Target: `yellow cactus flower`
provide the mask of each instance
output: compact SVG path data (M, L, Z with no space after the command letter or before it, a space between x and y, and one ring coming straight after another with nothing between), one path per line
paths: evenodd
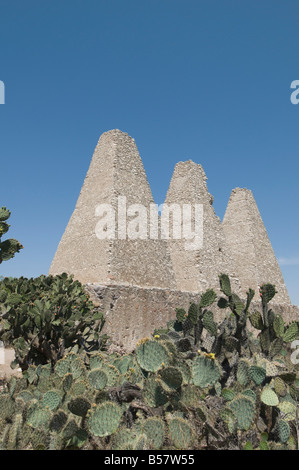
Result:
M205 356L213 360L215 360L215 354L213 353L204 353Z

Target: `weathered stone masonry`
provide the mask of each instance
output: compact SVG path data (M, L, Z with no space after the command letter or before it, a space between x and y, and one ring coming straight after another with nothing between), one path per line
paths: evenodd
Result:
M157 240L97 239L95 228L99 219L96 214L96 207L100 204L109 204L117 211L118 196L126 197L127 205L141 204L147 208L154 202L141 159L134 140L125 133L115 130L103 134L100 139L96 148L75 208L61 240L51 266L50 273L54 274L64 272L72 273L74 277L84 284L89 282L102 283L135 285L145 287L156 286L160 287L175 288L175 278L169 253L165 241Z
M235 291L242 297L251 286L258 293L258 286L264 282L275 283L278 293L272 301L288 320L298 317L299 309L291 304L279 266L251 191L238 188L232 191L223 222L217 217L212 205L213 198L208 192L204 170L200 165L190 161L177 163L165 201L168 204L203 204L203 246L197 250L185 251L184 240L144 239L98 239L95 230L98 219L95 210L98 204L108 203L117 210L118 196L125 196L128 205L141 204L149 209L154 201L134 139L119 130L113 130L102 134L97 145L74 211L63 235L48 274L69 273L84 284L91 297L105 313L107 333L112 336L114 343L127 350L133 349L140 338L151 334L156 327L164 325L174 315L176 306L188 308L189 303L197 300L201 292L211 287L219 291L218 275L224 272L229 274Z

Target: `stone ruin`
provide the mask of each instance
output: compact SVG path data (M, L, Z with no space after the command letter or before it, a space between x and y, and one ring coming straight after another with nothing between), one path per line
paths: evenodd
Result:
M191 161L176 164L161 215L158 213L135 141L127 134L118 130L103 133L96 147L74 211L62 237L48 273L54 275L66 272L84 284L92 299L104 312L106 320L105 328L118 350L132 350L140 338L151 335L154 329L163 325L174 316L176 307L188 308L189 304L198 300L202 292L211 287L219 293L219 274L224 273L229 275L235 292L241 297L245 296L249 287L256 291L255 302L259 301L258 286L265 282L274 283L278 292L272 302L280 313L288 320L294 319L299 314L299 309L292 305L277 261L251 190L238 188L232 191L223 221L216 216L213 206L213 197L208 192L205 173L202 166ZM179 223L170 209L188 207L201 207L201 246L195 249L186 249L186 239L174 236L175 227L180 230ZM168 237L161 236L161 221L168 219L173 230ZM191 225L196 223L194 212L190 211ZM127 225L124 216L135 224L133 228ZM142 220L136 221L136 216L142 210ZM137 229L145 222L145 231ZM97 228L99 223L102 230L99 235Z

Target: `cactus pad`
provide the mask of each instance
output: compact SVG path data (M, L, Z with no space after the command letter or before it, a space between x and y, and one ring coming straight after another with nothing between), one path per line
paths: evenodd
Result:
M159 381L163 389L167 392L172 392L176 390L181 387L183 380L182 372L177 368L175 367L166 367L160 371L160 379Z
M284 321L280 314L275 314L273 321L273 328L275 333L277 337L282 337L284 333Z
M164 440L165 436L165 425L162 419L154 417L151 417L146 419L143 426L143 432L146 436L148 441L153 449L160 449L163 445Z
M265 284L260 287L260 293L262 297L262 300L264 305L271 301L273 297L274 297L276 293L275 286L271 284L267 283L269 284Z
M115 433L121 421L122 411L120 407L114 403L110 402L105 402L101 404L96 406L89 410L88 415L87 425L90 432L93 436L100 437L109 436L114 433Z
M154 377L149 377L146 381L144 386L143 393L143 397L146 403L151 407L159 407L165 404L168 400L159 383L159 382L156 381Z
M283 420L279 420L278 425L278 432L279 438L282 443L286 443L288 440L290 436L290 427L287 421Z
M43 406L48 408L53 411L54 410L59 406L60 402L60 398L59 394L55 391L49 390L43 395L42 402Z
M66 413L64 411L60 410L56 411L58 412L55 412L51 419L49 426L49 427L51 431L60 432L66 423L68 418Z
M297 410L296 405L288 401L281 401L277 406L283 415L284 416L284 420L289 421L293 421L291 420L297 419Z
M217 336L217 325L214 320L214 317L213 312L209 311L207 311L203 316L202 321L205 328L210 334L212 336Z
M259 329L257 330L262 330L263 328L263 320L261 315L260 312L256 311L255 312L251 314L249 318L250 322L254 328Z
M277 406L279 402L278 396L277 395L274 390L273 391L270 387L266 386L262 391L261 396L261 401L265 404L269 406Z
M252 365L249 370L249 373L251 378L254 382L256 385L260 385L264 380L266 376L266 371L264 368L254 365Z
M204 388L209 386L213 386L221 377L221 371L219 366L216 361L210 358L203 356L198 356L193 362L193 381L195 385Z
M136 357L139 364L141 368L147 371L154 372L161 368L162 364L167 364L169 360L170 355L167 349L163 345L156 341L150 341L150 340L143 343L139 344L136 350Z
M68 408L71 412L72 413L78 416L84 417L87 413L91 406L90 402L83 396L78 396L70 401L68 404Z
M34 428L43 428L47 425L50 420L51 416L51 413L49 409L45 408L38 407L35 403L28 409L26 420L29 425Z
M250 381L250 376L249 371L250 367L249 362L245 359L241 359L238 364L237 373L237 380L241 386L247 386Z
M100 368L103 366L104 362L104 355L100 353L96 353L92 355L91 355L89 359L90 370L91 369Z
M199 307L204 308L205 308L213 304L217 298L217 296L216 292L212 289L208 289L207 291L203 293L200 300Z
M176 311L176 316L177 320L181 323L183 323L186 317L186 312L185 310L181 308L177 308Z
M220 283L220 288L223 293L227 296L229 297L232 295L231 286L229 278L229 276L225 274L221 274L219 277Z
M93 388L97 390L101 390L104 389L108 381L108 379L107 374L102 370L97 368L91 370L88 375L88 379L89 383Z
M197 306L195 303L191 303L188 312L188 319L193 325L197 324L199 312L198 304Z
M187 449L191 447L194 441L194 432L188 421L184 419L179 417L175 417L170 419L168 423L169 437L173 443L176 448L181 449Z
M283 341L287 342L287 343L291 342L297 338L298 338L299 334L298 326L296 322L292 322L287 328L283 335Z
M255 406L253 402L250 398L240 395L235 398L227 405L229 409L233 412L237 421L238 428L242 430L248 430L252 424L255 414Z

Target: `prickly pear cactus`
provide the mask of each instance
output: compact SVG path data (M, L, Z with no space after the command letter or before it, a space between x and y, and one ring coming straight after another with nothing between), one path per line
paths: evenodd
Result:
M222 321L216 321L211 305L217 300L211 289L200 295L198 304L191 304L187 313L179 308L165 327L154 330L152 337L140 340L134 352L122 355L98 350L65 351L52 363L27 365L22 378L15 377L0 390L0 449L60 450L65 449L151 450L235 448L268 450L297 448L296 424L298 415L299 385L298 367L292 363L290 341L298 338L298 321L287 325L281 316L268 309L267 303L274 291L270 286L264 288L261 311L249 312L253 295L249 289L246 299L241 299L232 292L228 276L220 275L220 284L224 296L219 304L227 310ZM26 309L21 313L24 293L28 285L22 281L16 289L15 281L5 281L4 289L0 282L0 296L11 309L25 315L21 322L26 321ZM40 303L33 302L34 320L39 326L51 312ZM27 358L25 338L16 338L17 350ZM58 293L67 280L58 277L55 289ZM80 295L80 289L70 283L68 287ZM255 336L248 328L255 328Z
M8 231L10 226L7 221L12 213L5 207L1 207L0 210L0 265L4 261L6 261L14 257L14 255L20 251L23 247L20 242L14 239L6 239L5 241L1 241L2 236Z
M164 364L168 364L170 357L168 350L162 345L156 341L147 340L140 342L136 350L136 357L140 367L146 371L152 372L156 372Z
M199 355L193 362L193 381L196 386L203 388L215 385L215 384L221 377L221 370L218 364L213 357L207 357L203 355Z
M88 428L92 435L102 437L109 436L116 432L120 424L122 416L122 411L120 407L116 404L111 402L105 402L92 408L88 411L87 424Z
M161 449L163 445L165 438L165 426L164 421L160 418L152 417L145 419L143 426L143 433L145 434L150 445L153 449Z
M191 423L184 419L179 417L174 417L169 419L168 424L168 428L169 436L175 447L179 449L187 449L191 448L195 438L194 431L191 425Z
M104 389L107 384L108 380L108 376L107 375L102 369L98 368L91 370L88 375L88 379L89 383L93 388L97 390L101 390Z
M255 414L255 405L251 399L246 396L242 395L237 395L233 400L229 402L228 407L233 413L236 419L238 428L241 430L248 430L252 424Z
M220 288L223 293L227 296L230 297L232 294L231 285L230 283L229 276L225 274L221 274L219 277L220 283Z
M159 382L161 385L162 389L163 389L167 392L173 392L181 387L181 386L183 382L183 377L182 372L178 368L171 366L162 369L159 374Z
M68 406L69 411L75 415L81 417L85 417L87 413L91 407L91 404L88 399L87 399L83 396L80 396L73 398L69 401Z

